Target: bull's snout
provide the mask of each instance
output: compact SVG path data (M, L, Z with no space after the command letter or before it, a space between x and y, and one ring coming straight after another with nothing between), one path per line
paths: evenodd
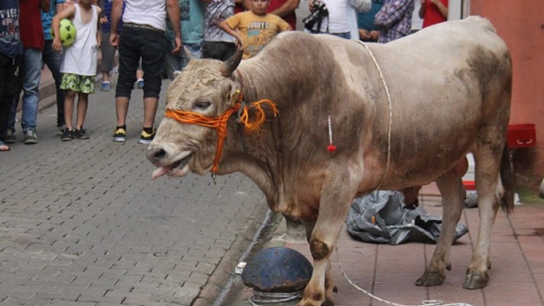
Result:
M154 164L157 165L165 158L167 154L165 150L161 148L157 147L149 147L146 154L148 159Z

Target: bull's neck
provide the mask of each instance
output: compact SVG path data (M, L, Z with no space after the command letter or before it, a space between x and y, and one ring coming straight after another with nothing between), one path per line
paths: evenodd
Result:
M225 157L220 165L219 172L223 173L242 172L252 180L262 191L265 195L269 204L277 202L278 195L276 187L279 183L277 175L278 171L279 154L280 150L276 146L280 126L277 119L268 118L259 131L248 133L244 132L243 127L234 120L229 120L228 127L228 138L225 143ZM265 76L259 76L259 67L254 68L245 66L236 69L235 80L240 85L246 103L250 103L263 99L268 99L275 103L274 97L255 85L261 82L273 82Z
M250 60L247 62L242 62L242 63L235 73L236 82L241 85L246 102L252 102L264 99L268 99L275 103L281 102L281 98L277 96L281 91L277 89L281 88L283 82L285 82L284 78L280 77L270 71L270 65L265 65L265 60L263 59L259 61Z

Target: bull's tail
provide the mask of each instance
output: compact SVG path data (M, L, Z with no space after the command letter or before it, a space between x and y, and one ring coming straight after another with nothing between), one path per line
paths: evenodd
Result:
M512 157L509 151L508 144L506 143L502 154L500 172L501 180L504 190L504 194L502 200L500 201L502 209L508 214L513 211L514 205L514 178Z

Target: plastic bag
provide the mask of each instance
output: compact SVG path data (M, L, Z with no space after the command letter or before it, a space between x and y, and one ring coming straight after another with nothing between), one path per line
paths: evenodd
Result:
M417 242L436 243L441 231L442 220L441 216L436 216L428 215L422 207L418 207L412 210L404 208L404 196L401 192L393 191L378 190L370 193L362 197L355 198L349 211L346 222L348 231L352 236L365 242L378 243L388 243L394 245L409 242ZM463 224L457 224L454 240L455 241L468 232L468 228Z

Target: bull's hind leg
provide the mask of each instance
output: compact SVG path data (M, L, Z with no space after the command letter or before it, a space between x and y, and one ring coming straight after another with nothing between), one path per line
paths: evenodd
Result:
M425 270L424 274L416 281L416 285L421 286L434 286L441 285L444 281L446 277L445 269L451 269L450 258L451 247L455 233L456 226L461 216L463 205L463 200L465 193L462 183L461 174L452 169L439 178L436 182L442 196L443 216L442 230L435 250L431 260Z
M500 180L499 173L502 152L504 144L504 138L499 137L493 146L491 141L485 144L480 144L474 154L476 166L476 183L478 198L479 222L479 230L478 237L471 261L467 268L465 281L463 287L467 289L479 289L486 286L489 278L487 271L491 268L490 251L491 232L493 226L502 195L504 191Z

